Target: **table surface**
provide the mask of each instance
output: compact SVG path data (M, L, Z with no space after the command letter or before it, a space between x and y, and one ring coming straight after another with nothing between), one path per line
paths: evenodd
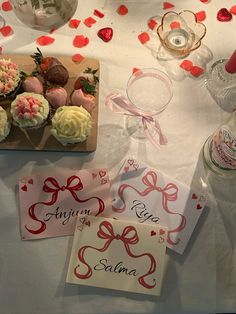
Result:
M159 120L168 139L168 145L158 149L147 140L137 141L127 135L125 127L125 116L113 112L105 107L105 98L111 92L117 90L125 95L126 83L134 68L143 68L152 67L167 71L165 62L160 63L146 47L139 42L138 35L147 30L147 22L150 17L164 14L163 2L155 0L128 0L124 1L112 0L80 0L74 17L82 21L92 15L95 8L106 14L102 20L96 17L97 23L90 28L81 23L77 30L66 25L49 35L56 39L52 45L39 47L44 54L51 54L72 56L77 53L100 60L100 83L98 129L98 142L96 152L89 153L0 151L1 178L0 183L0 314L34 314L139 313L188 313L236 313L236 188L235 179L223 178L203 169L201 150L206 138L230 115L216 104L205 88L204 78L185 77L179 80L173 79L174 96ZM111 180L115 177L122 161L125 157L133 157L192 187L205 192L208 196L207 205L202 215L184 254L180 255L167 251L168 270L164 279L162 293L158 298L90 287L65 284L66 268L72 237L64 237L33 241L20 241L17 184L20 176L38 172L51 170L107 167ZM229 9L236 4L234 0L208 1L172 0L176 13L186 9L196 12L205 11L207 32L203 42L212 53L212 58L207 65L207 70L215 60L229 57L235 49L235 34L236 16L229 22L219 22L216 17L218 10L224 7ZM0 44L3 53L20 54L30 54L36 51L36 38L47 33L27 28L16 19L13 12L1 10L8 24L12 26L14 33L7 37L0 36ZM114 31L113 39L106 44L97 35L97 31L104 27L112 27ZM80 34L87 36L90 41L86 47L76 48L72 43L74 37ZM125 4L130 12L122 17L116 11L120 4Z

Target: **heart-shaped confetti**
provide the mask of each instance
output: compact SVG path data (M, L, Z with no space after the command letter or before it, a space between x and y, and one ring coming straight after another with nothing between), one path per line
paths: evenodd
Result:
M146 32L142 32L142 33L138 35L138 38L142 45L143 44L144 44L150 40L150 37L148 33Z
M126 15L128 12L128 8L124 5L120 5L117 10L117 13L120 15Z
M105 27L105 28L100 29L97 34L99 38L101 38L104 42L108 42L112 39L113 35L113 29L109 27Z
M5 37L10 36L13 34L13 28L12 30L11 26L7 25L5 26L0 29L0 33Z
M192 195L192 199L197 199L197 196L194 192Z
M46 46L52 44L55 40L55 39L49 36L43 36L45 35L38 37L36 40L37 43L42 46Z
M96 23L96 20L94 18L90 17L86 18L83 22L86 26L90 28L91 26L92 28L92 25Z
M157 22L153 19L150 19L148 23L148 27L152 30L157 26Z
M77 19L71 19L69 22L69 27L72 28L77 29L81 22L81 20Z
M172 3L168 2L163 2L163 9L169 9L174 7L174 5Z
M128 161L127 161L130 166L132 166L134 164L134 160L132 159L128 159Z
M103 18L104 16L104 14L98 10L96 8L93 13L94 15L100 18Z
M89 39L86 37L82 35L78 35L73 39L73 43L74 47L79 48L81 48L85 46L89 43Z
M196 18L198 22L201 22L205 20L206 18L206 12L204 11L200 11L196 13L195 14Z
M84 57L80 54L74 54L72 57L72 61L76 63L79 63L83 61L84 59Z
M232 19L232 15L228 10L227 8L223 8L219 10L217 14L217 20L221 22L226 22L231 20Z
M188 60L183 60L181 64L180 63L180 67L186 71L190 71L193 65L192 61Z
M155 236L156 234L156 232L152 230L151 232L151 236Z
M106 184L108 181L106 179L102 179L101 182L101 184Z
M12 7L10 1L4 1L2 4L2 10L5 11L11 11L12 9Z
M24 185L21 187L21 191L22 190L26 192L27 191L27 187L28 186Z

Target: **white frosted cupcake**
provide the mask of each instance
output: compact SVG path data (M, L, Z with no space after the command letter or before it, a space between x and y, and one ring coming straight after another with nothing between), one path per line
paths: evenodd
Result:
M51 134L63 145L72 144L85 141L89 135L91 131L92 127L92 119L90 113L82 107L72 106L64 106L57 109L52 119L52 125Z
M0 58L0 96L1 98L5 98L9 97L14 94L14 92L19 89L18 88L21 84L21 77L19 69L17 64L15 63L10 59L6 59L2 58L1 60Z
M1 107L0 108L0 142L2 142L8 135L10 131L11 125L9 121L8 116L5 110Z
M21 128L26 129L36 129L44 125L48 118L49 114L49 104L47 100L42 95L33 93L25 92L26 93L19 94L11 104L11 112L13 123Z

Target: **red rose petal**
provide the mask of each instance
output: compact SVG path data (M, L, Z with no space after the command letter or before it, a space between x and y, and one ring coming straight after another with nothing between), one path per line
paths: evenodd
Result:
M168 2L163 2L163 9L167 9L175 7L174 6L172 3Z
M219 10L217 14L217 20L221 22L226 22L231 20L232 18L232 14L225 8L223 8Z
M205 20L206 19L206 15L205 11L200 11L196 13L195 14L196 18L198 22L201 22Z
M138 37L139 41L143 44L145 44L148 40L149 42L150 38L148 34L149 33L144 32L138 35Z
M52 44L55 40L55 39L49 36L43 36L45 35L38 37L36 40L36 41L39 45L44 46Z
M120 5L117 10L118 14L121 15L126 15L128 12L128 8L124 5Z
M156 27L157 23L155 20L151 19L150 19L148 23L148 27L152 30Z
M206 3L210 0L199 0L203 3Z
M77 19L71 19L69 22L69 26L70 28L74 28L77 29L80 24L81 20Z
M139 68L134 67L132 72L134 73L140 70Z
M193 76L198 77L204 72L204 69L200 67L196 66L192 66L191 70L190 71L190 72Z
M113 29L109 27L105 27L107 28L103 28L99 30L97 34L99 38L101 38L104 42L108 42L112 39L113 35Z
M94 15L100 18L103 18L104 16L104 14L98 10L96 8L93 13Z
M72 57L72 61L76 63L79 63L83 61L84 57L80 54L74 54Z
M230 13L236 15L236 5L235 5L231 7L229 11Z
M11 11L12 9L11 3L8 1L4 1L2 4L2 10L5 11Z
M178 21L174 21L170 23L170 28L173 29L179 29L181 26L179 22Z
M10 36L14 33L12 27L8 25L5 26L0 29L1 34L5 37Z
M90 27L97 22L96 21L94 18L90 17L86 18L83 22L87 27Z
M73 43L74 47L79 48L81 48L85 46L89 43L89 39L88 38L83 36L84 35L78 35L74 37Z
M193 66L192 62L189 60L184 60L180 65L181 68L187 71L190 71Z

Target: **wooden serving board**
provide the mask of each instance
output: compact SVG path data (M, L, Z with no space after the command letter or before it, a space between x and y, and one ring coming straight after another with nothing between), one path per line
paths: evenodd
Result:
M92 116L93 127L91 133L85 142L64 146L53 137L50 133L51 126L50 121L44 128L33 131L26 131L12 125L10 133L6 139L0 143L0 150L27 150L50 151L84 152L92 152L96 150L97 142L97 130L98 116L99 82L97 85L97 91L95 97L96 105L91 114ZM72 61L71 57L65 56L60 56L56 55L55 57L66 67L69 73L69 79L67 83L64 87L67 91L69 97L73 89L74 83L79 74L89 67L93 69L93 70L98 69L97 74L99 78L99 62L97 59L85 58L82 62L77 64ZM33 60L30 56L22 55L9 55L1 55L1 58L9 58L18 65L20 70L25 72L28 74L32 72L35 67L35 64ZM11 101L0 100L0 105L6 110L10 108Z

